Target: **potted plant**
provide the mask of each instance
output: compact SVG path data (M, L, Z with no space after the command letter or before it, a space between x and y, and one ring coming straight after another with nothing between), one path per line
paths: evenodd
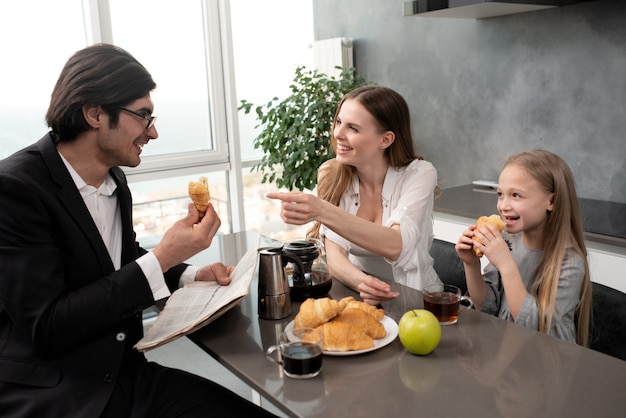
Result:
M330 145L330 132L337 106L344 94L360 86L368 84L356 71L353 67L343 69L337 78L303 67L297 67L293 81L290 86L291 94L281 101L276 96L266 104L257 106L245 100L241 100L238 110L243 110L247 115L254 107L257 123L256 128L262 128L253 143L255 148L261 148L264 154L260 162L252 168L263 173L262 183L274 183L281 188L304 190L313 190L317 182L317 169L325 161L333 157Z

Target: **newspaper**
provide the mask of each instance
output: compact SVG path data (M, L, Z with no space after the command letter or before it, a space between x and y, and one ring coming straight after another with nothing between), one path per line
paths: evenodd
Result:
M192 282L173 292L155 321L147 331L144 337L135 346L136 350L143 351L152 349L195 331L211 322L236 305L248 294L258 258L256 248L249 249L236 266L231 276L232 280L229 285L223 286L215 282L204 282L200 281Z

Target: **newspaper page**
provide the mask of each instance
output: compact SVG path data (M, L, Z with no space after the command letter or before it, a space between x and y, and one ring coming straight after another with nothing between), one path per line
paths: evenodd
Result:
M192 332L208 324L239 303L241 299L248 294L258 258L256 248L252 248L246 252L235 268L231 276L232 280L229 285L223 286L215 282L206 282L200 281L192 282L173 292L155 321L147 331L144 337L135 346L136 350L143 351L152 349Z

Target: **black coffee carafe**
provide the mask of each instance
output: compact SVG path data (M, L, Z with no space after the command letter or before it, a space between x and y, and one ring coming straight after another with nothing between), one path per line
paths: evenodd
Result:
M291 269L291 277L289 281L291 299L295 301L302 301L308 298L318 298L326 296L332 287L332 278L328 271L323 245L320 240L312 238L299 238L290 240L284 242L284 249L300 259L302 267L300 267L300 263L293 263L289 266Z

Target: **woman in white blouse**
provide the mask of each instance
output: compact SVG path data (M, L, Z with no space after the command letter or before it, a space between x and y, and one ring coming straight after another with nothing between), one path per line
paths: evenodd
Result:
M311 221L316 222L306 235L321 238L324 242L329 270L334 277L359 292L362 299L370 304L377 304L397 297L398 293L391 290L391 280L418 289L440 281L434 269L429 250L433 238L432 213L437 187L437 174L434 166L415 153L411 131L409 108L406 102L395 90L379 86L365 86L354 90L344 96L337 109L332 132L332 145L336 158L326 161L318 171L318 197L305 193L269 193L268 197L281 200L281 218L287 223L301 225Z

